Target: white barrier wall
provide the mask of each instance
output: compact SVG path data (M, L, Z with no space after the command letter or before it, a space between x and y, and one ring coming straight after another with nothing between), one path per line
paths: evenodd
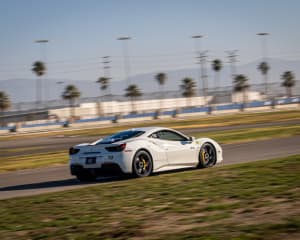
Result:
M130 101L114 101L98 103L86 103L80 104L80 107L74 107L75 115L84 118L95 117L101 115L108 115L125 114L129 113L133 111L140 112L144 112L155 111L159 109L164 109L164 110L180 108L191 106L199 106L204 105L204 101L203 97L193 97L189 98L178 98L166 99L158 100L160 99L148 100L137 100L132 102ZM49 114L57 115L59 118L64 119L70 117L70 108L63 108L61 109L53 109L49 111ZM212 96L207 96L206 98L209 102L212 98Z
M75 115L81 118L88 118L106 115L126 114L133 111L140 112L151 112L161 109L167 110L171 109L182 108L192 106L204 106L204 97L192 97L190 98L175 98L169 99L137 100L132 102L130 101L113 101L98 103L95 102L91 103L83 103L78 107L74 107ZM54 109L49 111L49 114L57 115L61 119L65 119L70 117L70 108L63 108L61 109ZM257 92L248 92L248 101L262 100L262 96ZM243 97L241 93L234 93L232 96L233 102L242 102ZM205 101L211 101L213 97L211 96L207 96Z
M248 92L250 91L246 92L246 95L247 101L259 101L263 100L264 96L260 94L262 93L259 93L261 92L255 91ZM235 103L242 102L243 102L243 93L241 92L237 92L232 94L232 102L237 102Z

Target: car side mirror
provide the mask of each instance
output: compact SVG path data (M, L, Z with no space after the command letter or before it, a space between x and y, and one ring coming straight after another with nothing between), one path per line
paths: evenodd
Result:
M190 136L189 139L189 141L193 142L194 140L195 142L195 137L194 136Z

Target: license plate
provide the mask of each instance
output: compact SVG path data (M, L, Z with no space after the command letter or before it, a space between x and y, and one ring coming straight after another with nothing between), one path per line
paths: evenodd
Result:
M95 164L96 162L96 157L90 157L86 158L86 164Z

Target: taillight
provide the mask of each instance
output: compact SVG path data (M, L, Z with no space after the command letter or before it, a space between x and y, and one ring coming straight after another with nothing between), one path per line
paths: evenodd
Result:
M69 150L69 154L72 155L76 154L81 150L76 148L71 147Z
M106 147L106 150L110 152L119 152L123 151L126 147L126 143L125 143L118 145L114 146Z

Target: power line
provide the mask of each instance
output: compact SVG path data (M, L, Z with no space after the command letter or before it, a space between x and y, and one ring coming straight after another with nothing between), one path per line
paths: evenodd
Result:
M103 59L103 69L104 77L106 77L109 81L111 80L111 76L110 69L111 69L110 62L111 64L110 56L106 56L102 57ZM111 95L111 88L109 84L108 87L110 95Z
M229 50L231 51L227 51L225 52L229 55L226 57L228 57L230 65L231 71L232 80L234 81L234 79L237 73L236 68L236 61L237 63L236 57L239 55L235 54L239 51L237 50Z
M199 57L198 57L200 60L199 64L200 64L201 73L202 89L202 93L204 100L204 104L206 105L207 87L207 65L206 67L207 59L207 55L208 51L206 50L204 51L200 51L199 53Z

